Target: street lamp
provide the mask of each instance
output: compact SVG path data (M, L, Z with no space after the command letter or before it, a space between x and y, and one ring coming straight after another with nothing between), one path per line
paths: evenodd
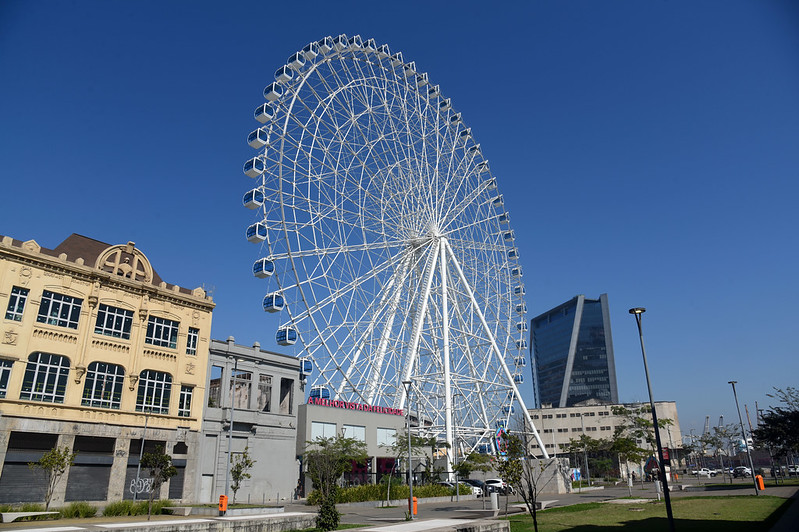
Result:
M586 471L586 480L590 488L590 474L587 453L587 441L585 433L584 422L583 420L585 413L581 411L580 415L581 427L581 431L583 434L584 459Z
M409 514L410 520L413 520L413 479L411 455L411 444L410 421L410 394L412 383L409 379L408 381L402 381L406 394L406 401L407 405L406 416L407 429L408 449L408 472L409 494Z
M759 495L758 491L757 480L755 479L753 462L749 448L747 437L742 419L741 413L738 401L737 396L735 385L738 381L728 381L729 384L731 384L734 395L735 401L740 423L744 445L745 446L750 466L751 475L753 480L756 495Z
M665 473L665 466L661 441L659 431L657 416L654 403L647 361L642 332L642 314L647 310L643 307L629 308L629 313L634 315L638 329L649 396L659 461L659 469L663 484L666 507L670 530L674 532L675 529L667 477Z

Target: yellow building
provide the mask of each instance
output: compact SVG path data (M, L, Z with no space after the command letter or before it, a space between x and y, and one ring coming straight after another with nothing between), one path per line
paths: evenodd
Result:
M193 482L183 483L183 478L193 478L205 399L210 330L214 303L202 288L188 289L162 281L144 254L133 244L109 245L74 233L51 251L31 240L24 242L5 236L0 241L0 311L3 315L0 354L0 503L44 500L42 485L26 465L56 445L66 445L79 453L54 497L53 504L74 500L108 501L147 496L148 483L137 479L137 466L143 440L145 453L160 443L172 457L180 473L162 488L161 497L193 499Z

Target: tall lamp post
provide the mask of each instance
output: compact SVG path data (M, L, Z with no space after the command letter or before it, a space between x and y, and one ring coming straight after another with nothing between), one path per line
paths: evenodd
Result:
M752 459L744 426L738 401L737 396L735 385L738 381L728 381L729 384L731 384L734 395L735 401L740 423L744 445L746 449L747 454L750 467L751 474L753 481L756 495L759 495L757 483L754 473L754 468Z
M406 394L407 411L406 414L408 448L408 472L409 494L409 514L410 520L413 520L413 479L411 455L411 443L410 420L410 394L412 383L409 379L408 381L402 381Z
M661 441L658 424L657 416L654 404L646 354L644 345L641 318L646 309L642 307L630 308L629 313L634 315L638 329L649 396L659 461L659 468L660 474L663 484L663 488L670 530L674 532L675 528L669 492L667 475L665 473L665 466Z

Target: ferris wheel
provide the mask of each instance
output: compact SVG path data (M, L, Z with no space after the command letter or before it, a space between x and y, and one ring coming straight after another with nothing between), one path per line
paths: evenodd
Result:
M420 431L467 450L488 449L498 430L506 425L518 405L534 435L544 457L548 456L518 392L526 367L527 331L525 292L514 235L497 182L469 126L437 86L411 62L371 39L341 35L312 42L289 57L263 92L266 101L254 110L259 127L250 133L247 141L258 153L244 164L244 173L256 181L242 202L258 214L247 230L247 240L261 244L261 255L253 266L254 276L266 279L264 311L281 313L275 342L294 347L311 384L310 396L410 410L418 415Z

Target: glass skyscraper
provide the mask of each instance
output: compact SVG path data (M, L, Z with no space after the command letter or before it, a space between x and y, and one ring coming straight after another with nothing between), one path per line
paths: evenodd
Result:
M531 339L533 383L536 407L540 408L542 404L550 404L555 407L568 407L589 399L596 399L618 404L618 396L607 295L603 294L597 299L587 299L584 295L580 295L532 319L531 328Z

